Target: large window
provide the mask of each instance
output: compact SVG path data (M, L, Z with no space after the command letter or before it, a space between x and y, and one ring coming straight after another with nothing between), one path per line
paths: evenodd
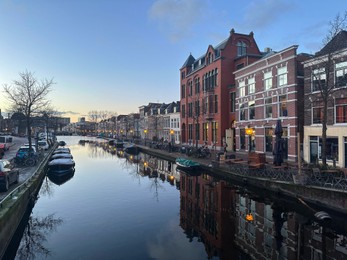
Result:
M186 113L185 109L185 105L182 105L181 110L182 119L183 118L185 118L185 113Z
M240 42L237 43L237 55L240 56L246 55L247 51L247 47L246 43L240 41Z
M268 90L272 88L272 71L264 73L264 90Z
M280 96L279 97L279 106L280 110L279 113L280 117L284 117L288 116L287 101L287 97L286 95L282 95Z
M240 121L245 120L246 120L245 105L246 104L241 104L239 110L239 119Z
M272 118L272 97L269 97L265 99L265 118Z
M244 97L245 95L245 83L246 82L242 81L240 82L239 83L239 97Z
M335 66L336 74L336 87L342 87L347 86L347 61L343 62L341 62L336 64Z
M347 123L347 98L340 98L342 99L337 99L335 100L336 104L336 118L335 122L338 123Z
M195 116L199 116L200 114L200 101L195 101Z
M313 70L312 77L312 92L318 91L324 88L324 87L326 83L326 76L325 69L323 68L319 69L317 69Z
M312 123L315 124L321 124L323 120L323 107L313 107L312 110Z
M248 81L248 94L252 94L255 93L255 78L253 77L254 78L249 78Z
M193 139L193 126L194 125L190 124L188 126L188 139L191 140Z
M255 119L255 103L254 101L250 101L248 102L249 114L249 120L251 120Z
M189 82L188 83L188 92L189 90L188 95L191 96L193 95L193 82L191 81Z
M287 85L287 68L286 66L284 67L278 68L277 72L278 82L278 86L280 87L286 85Z

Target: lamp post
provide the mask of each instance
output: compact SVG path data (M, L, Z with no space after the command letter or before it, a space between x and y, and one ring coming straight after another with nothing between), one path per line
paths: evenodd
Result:
M147 133L147 129L144 129L145 139L145 147L146 145Z
M252 127L248 127L247 129L246 127L246 131L245 129L247 135L249 136L249 153L251 153L252 147L251 142L252 136L254 133L254 129Z

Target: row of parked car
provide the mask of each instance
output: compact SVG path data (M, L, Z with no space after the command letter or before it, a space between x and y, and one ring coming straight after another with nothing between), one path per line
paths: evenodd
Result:
M19 168L17 167L24 166L34 166L39 160L44 151L49 149L55 142L51 139L46 139L41 137L37 142L33 141L30 151L29 146L29 142L20 147L16 153L14 160L14 163L12 163L8 160L0 160L0 191L7 191L10 185L14 183L18 183L19 179Z

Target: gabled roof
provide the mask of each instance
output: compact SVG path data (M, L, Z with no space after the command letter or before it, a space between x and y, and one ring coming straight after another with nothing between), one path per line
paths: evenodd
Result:
M195 61L195 59L192 55L191 53L183 65L181 69L187 67L191 66Z
M343 30L341 30L338 34L333 37L320 51L315 54L315 56L320 56L335 52L336 51L341 50L347 48L347 31Z

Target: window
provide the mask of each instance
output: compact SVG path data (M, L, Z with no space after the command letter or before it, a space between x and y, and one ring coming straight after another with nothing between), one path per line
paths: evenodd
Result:
M188 84L189 91L188 95L191 96L192 96L193 92L193 88L192 84L193 85L191 80Z
M201 93L200 92L200 78L196 78L195 81L195 94Z
M287 68L286 66L284 67L278 68L277 72L278 82L278 86L280 87L286 85L287 85Z
M272 73L271 71L269 72L264 73L264 90L268 90L272 88Z
M215 95L214 106L215 107L214 112L217 113L218 113L218 97L219 96Z
M280 96L279 97L279 105L280 109L279 113L280 117L284 117L288 116L287 103L287 99L286 95L282 95Z
M245 81L241 81L240 83L239 81L239 97L244 97L245 95Z
M182 114L182 118L185 118L185 105L182 105L181 112L182 110L181 116Z
M266 142L265 148L266 152L272 152L273 150L273 128L265 128L265 144Z
M347 86L347 61L344 62L341 62L336 64L335 66L336 72L336 77L335 81L336 81L336 88L343 87Z
M336 99L336 117L335 122L338 123L347 123L347 98L342 98L340 99Z
M190 124L188 126L188 139L191 140L193 139L193 126L194 125Z
M217 142L217 138L218 126L218 122L213 122L211 123L212 129L212 140L213 142Z
M239 118L240 121L245 120L246 120L245 115L245 104L241 104L240 107L239 111L240 111L239 117L240 119Z
M243 150L244 150L246 145L245 142L245 129L243 128L244 129L240 129L240 149Z
M189 103L188 106L188 117L192 117L193 115L193 103Z
M236 94L235 92L231 92L230 95L230 102L231 106L230 108L230 112L235 112L235 102Z
M317 69L313 70L312 77L312 92L318 91L324 88L324 87L326 83L326 76L325 69L323 68L319 69Z
M200 140L200 124L196 123L195 126L195 134L196 140Z
M184 70L181 74L181 79L184 79L185 78L185 74Z
M255 119L255 103L254 101L250 101L249 103L248 101L249 115L249 120L251 120Z
M203 123L203 141L208 141L208 123Z
M265 101L265 118L272 118L272 97L268 97L270 98L266 98Z
M240 41L240 42L237 43L237 56L241 56L246 55L247 46L246 43Z
M255 92L255 78L253 77L254 78L249 78L248 81L248 94L256 93Z
M199 116L200 114L200 101L195 101L195 116Z
M185 85L182 85L181 90L181 97L182 99L185 98L185 92L186 90Z
M214 86L215 86L219 85L217 83L218 69L216 67L215 72L215 79Z
M323 119L323 108L321 107L313 107L312 110L312 123L315 124L321 124Z

